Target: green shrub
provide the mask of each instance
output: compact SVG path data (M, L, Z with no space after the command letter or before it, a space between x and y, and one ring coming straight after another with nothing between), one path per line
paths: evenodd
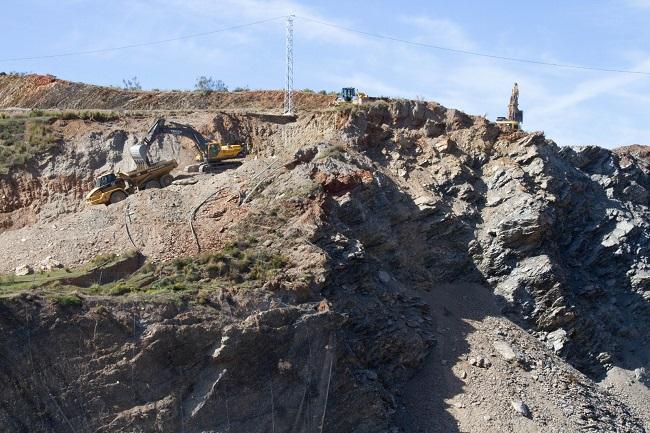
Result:
M211 77L202 76L197 79L195 86L195 90L207 94L213 92L228 92L228 88L222 80L216 80Z
M113 262L118 258L117 254L113 253L103 253L105 254L100 254L96 256L91 260L91 264L96 268L105 266L106 265Z
M82 305L82 300L77 294L73 293L71 294L61 294L57 295L54 299L57 304L63 306L73 306L77 307Z
M125 282L121 281L119 282L118 282L109 290L109 294L113 296L120 296L131 292L135 289L130 285Z
M200 290L197 294L196 298L196 302L201 305L206 305L210 303L209 293L208 292L204 290Z

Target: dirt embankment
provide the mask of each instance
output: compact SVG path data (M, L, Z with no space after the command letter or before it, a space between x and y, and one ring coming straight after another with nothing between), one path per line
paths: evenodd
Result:
M286 255L287 266L271 282L243 287L227 283L203 295L200 302L184 289L172 302L133 293L119 302L85 294L72 306L48 300L48 292L38 290L0 302L2 399L0 419L15 431L231 431L362 432L645 431L650 419L647 392L633 398L625 393L626 380L645 391L647 382L650 291L648 261L650 250L646 167L601 148L562 149L539 133L506 133L486 120L432 103L395 101L302 114L288 124L273 116L227 113L186 114L188 121L227 140L247 140L257 154L237 169L195 179L197 183L141 192L110 208L78 208L57 216L33 212L34 223L0 233L0 242L10 247L12 260L38 260L50 254L66 264L88 261L99 251L122 251L133 244L153 261L223 249L228 240L244 235ZM75 162L87 176L123 159L123 151L149 120L123 124L67 123L66 149L37 173L57 172ZM178 141L165 140L152 150L155 157L185 153ZM188 217L203 202L193 221L196 241ZM607 390L595 383L606 378L610 381ZM196 282L210 288L211 278Z
M278 91L213 92L209 93L181 91L127 91L122 89L97 86L61 80L51 76L33 75L22 76L10 75L0 75L0 109L13 108L68 109L139 110L204 110L233 109L269 111L281 112L284 100L284 92ZM297 110L312 110L325 108L333 102L335 96L301 92L295 92L294 103Z

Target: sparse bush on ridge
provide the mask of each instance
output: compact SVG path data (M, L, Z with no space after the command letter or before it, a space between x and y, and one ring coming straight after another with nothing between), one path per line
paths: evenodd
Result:
M197 79L195 86L195 90L207 94L213 92L228 92L228 88L222 80L216 80L211 77L202 76Z
M142 87L136 75L130 79L124 79L122 80L124 89L130 91L141 91Z

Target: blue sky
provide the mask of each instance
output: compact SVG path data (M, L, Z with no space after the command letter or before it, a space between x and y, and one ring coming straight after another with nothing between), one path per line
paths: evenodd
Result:
M0 36L4 42L0 59L44 55L141 43L213 30L291 13L364 31L425 43L506 56L610 68L650 71L650 0L618 0L521 2L505 1L393 1L205 0L3 0ZM295 29L295 87L333 90L352 85L369 94L429 99L474 114L486 114L492 119L505 113L512 83L519 82L526 130L541 130L561 145L597 144L608 147L633 143L650 144L650 76L583 71L501 61L411 46L372 38L296 18ZM65 79L109 85L121 85L122 78L137 76L144 87L166 89L192 88L198 75L206 75L223 80L229 87L246 86L253 88L282 88L284 68L284 22L280 20L221 33L162 44L99 54L24 61L0 61L0 70L51 73Z

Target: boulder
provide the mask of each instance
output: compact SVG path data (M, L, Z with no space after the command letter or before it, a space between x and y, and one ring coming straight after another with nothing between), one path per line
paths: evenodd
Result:
M561 328L549 333L546 338L548 346L552 348L556 353L560 352L564 347L564 345L568 342L567 333L564 329Z
M43 271L51 271L55 269L63 268L63 265L59 262L50 256L48 256L41 262L39 268Z
M430 119L427 119L422 129L426 137L433 138L437 137L443 134L445 130L445 127L444 123L436 122Z
M379 280L383 283L386 283L390 282L391 278L389 274L386 272L382 270L378 272L378 276Z
M473 357L469 359L469 364L481 368L488 368L492 365L490 361L485 357L481 355L476 356L478 357Z
M514 410L521 415L527 418L531 418L531 414L530 410L526 404L520 400L516 400L511 402L511 405Z
M511 345L506 342L502 341L493 341L493 346L498 353L508 362L514 362L519 361L523 359L523 355L519 351L515 351Z
M631 184L623 189L623 193L627 199L636 204L643 205L648 205L648 191L642 186L636 182L632 181Z
M29 275L33 273L33 268L26 264L24 264L17 267L14 272L16 276L22 276Z

